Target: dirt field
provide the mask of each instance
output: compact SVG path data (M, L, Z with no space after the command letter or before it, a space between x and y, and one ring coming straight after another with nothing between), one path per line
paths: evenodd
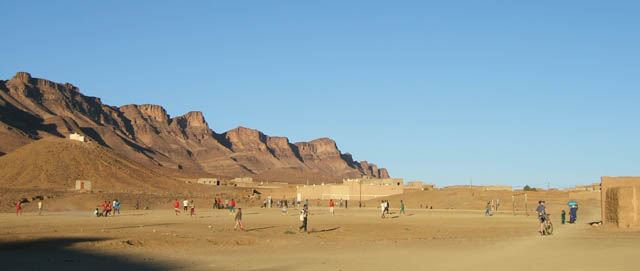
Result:
M409 209L406 216L401 216L394 207L389 218L381 219L377 208L356 209L353 202L348 210L338 208L335 216L330 216L326 207L317 207L312 203L309 225L310 233L299 233L297 228L300 223L296 209L290 209L289 215L283 216L279 209L245 208L244 213L245 232L233 232L233 217L225 210L212 210L210 206L202 206L197 209L197 216L175 215L171 209L139 211L123 208L122 214L114 217L98 218L80 211L52 212L46 211L42 217L31 211L18 218L12 213L0 213L0 259L5 270L495 270L637 270L639 266L640 232L589 226L588 222L599 221L599 206L591 202L581 207L578 224L561 226L558 213L560 206L550 206L556 231L553 236L539 236L536 232L538 226L535 216L513 215L510 210L487 217L480 210L422 209Z

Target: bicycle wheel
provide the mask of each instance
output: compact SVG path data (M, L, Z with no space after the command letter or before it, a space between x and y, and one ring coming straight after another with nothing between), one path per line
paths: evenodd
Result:
M545 227L546 234L548 235L552 235L553 233L553 226L551 222L548 222L548 223Z

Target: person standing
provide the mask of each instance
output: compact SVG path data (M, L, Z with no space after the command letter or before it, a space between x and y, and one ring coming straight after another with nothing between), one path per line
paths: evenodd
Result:
M390 204L389 200L385 200L386 208L386 213L389 214L390 212Z
M329 207L331 215L334 216L334 210L335 204L331 198L329 205L330 205L330 209Z
M486 207L485 214L486 216L490 216L491 215L490 211L491 213L491 201L488 201Z
M548 214L546 209L545 202L544 200L541 200L537 203L539 203L538 207L536 209L536 213L538 216L538 217L540 224L540 230L539 232L542 236L544 233L544 226L548 218L547 214Z
M20 199L17 203L16 208L16 216L18 216L22 214L22 209L21 205L22 201Z
M566 217L566 213L565 210L562 210L561 213L561 224L565 224Z
M305 205L301 211L300 218L300 219L302 222L302 224L299 229L300 233L304 228L304 232L307 232L308 218L308 214L309 214L307 205Z
M238 211L235 216L235 223L234 230L235 232L238 228L242 231L243 231L242 218L242 212L241 208L238 208Z
M570 211L570 218L569 223L572 224L577 220L577 213L578 207L574 205L575 206L571 206Z
M43 206L43 202L41 198L38 202L39 215L42 215Z
M348 200L345 200L345 209L349 208L348 207Z
M194 200L191 200L190 209L190 216L194 216L195 214L195 207Z
M400 214L405 215L405 202L404 204L403 200L401 200L400 205Z
M175 215L178 216L180 212L180 209L179 211L180 204L178 200L176 199L175 198L174 207Z
M381 218L383 218L384 220L385 216L386 204L384 200L382 200L381 203Z
M111 202L105 201L107 205L106 216L109 216L107 215L112 214L113 217L112 210L113 208Z
M185 212L185 214L188 210L189 201L186 199L183 201L183 209Z
M231 215L235 214L235 210L236 204L234 199L232 199L231 202L230 209L229 207L230 211L230 215Z
M114 216L116 212L119 214L120 214L120 203L118 199L116 199L115 201L114 199L113 206L114 210L113 211Z
M105 201L101 204L102 208L102 216L105 216L106 218L107 213L108 215L107 210L108 206L107 201Z

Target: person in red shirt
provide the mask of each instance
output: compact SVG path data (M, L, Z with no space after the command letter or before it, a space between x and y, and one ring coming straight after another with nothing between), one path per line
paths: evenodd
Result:
M331 198L329 205L330 205L330 212L333 217L334 214L334 210L335 204Z
M110 202L107 201L106 206L106 215L104 216L109 216L107 215L111 214L112 210L112 206Z
M176 199L174 203L174 205L175 215L178 216L180 212L179 206L180 208L180 202Z
M16 207L16 214L17 216L22 214L22 212L21 201L18 201Z
M233 215L235 212L235 208L236 204L234 199L231 200L230 209L230 215Z
M218 199L218 209L222 209L223 208L221 199Z
M105 216L106 217L108 213L107 214L107 210L108 206L107 201L105 201L101 204L102 208L102 216Z

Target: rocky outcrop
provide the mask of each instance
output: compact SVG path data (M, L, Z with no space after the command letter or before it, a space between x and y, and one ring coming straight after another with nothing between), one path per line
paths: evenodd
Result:
M390 178L390 176L386 168L380 168L378 171L378 177L381 178Z
M341 153L335 141L325 138L292 144L286 137L271 137L257 130L241 127L219 134L210 129L202 113L197 111L171 118L162 106L149 104L115 107L103 104L99 98L86 96L80 93L78 88L68 83L60 84L43 79L35 78L24 72L19 72L9 81L0 81L0 122L9 129L15 129L20 132L11 134L10 140L16 144L0 144L0 152L5 153L13 150L18 145L47 136L65 137L72 132L84 134L92 140L134 160L152 165L192 172L202 172L225 176L267 176L285 181L308 179L303 175L316 176L312 179L325 181L334 178L369 176L376 177L389 177L387 170L365 161L357 163L349 153ZM292 180L286 179L291 175L296 175Z

